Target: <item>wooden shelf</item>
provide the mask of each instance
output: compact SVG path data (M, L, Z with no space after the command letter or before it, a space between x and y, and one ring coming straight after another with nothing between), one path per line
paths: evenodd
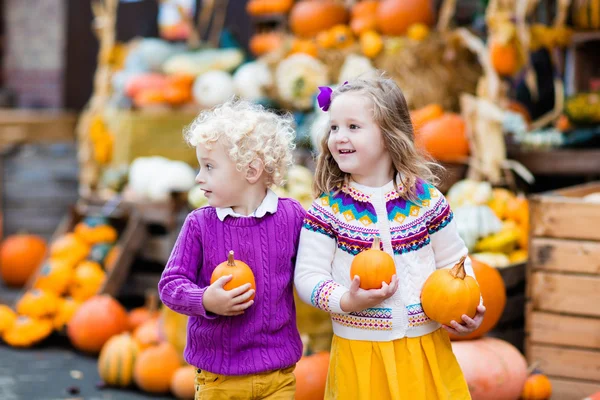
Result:
M533 151L509 151L508 158L522 163L533 175L553 175L566 176L589 175L600 175L600 149L565 149L563 150Z

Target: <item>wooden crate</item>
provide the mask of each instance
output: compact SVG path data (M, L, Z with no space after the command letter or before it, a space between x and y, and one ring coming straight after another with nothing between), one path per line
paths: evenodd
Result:
M530 259L527 267L526 354L529 363L539 362L540 369L550 377L554 386L553 399L580 399L600 389L600 203L584 200L583 196L600 191L600 181L534 196L530 201L531 226Z
M130 267L137 252L145 239L145 230L139 213L134 209L122 206L112 211L111 215L106 215L110 223L118 232L118 239L115 244L118 248L118 254L114 262L114 266L107 271L105 282L98 292L101 294L108 294L112 296L117 296L128 276ZM76 224L83 220L86 216L93 215L97 215L103 211L96 207L79 204L70 208L69 211L58 226L49 242L52 243L61 236L69 232L72 232ZM41 267L30 278L23 289L23 293L31 288L40 274Z

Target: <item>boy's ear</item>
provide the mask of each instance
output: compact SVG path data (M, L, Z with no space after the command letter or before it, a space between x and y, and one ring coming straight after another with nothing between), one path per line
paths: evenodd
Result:
M257 182L261 177L264 170L264 165L263 161L259 159L256 159L251 162L246 174L246 179L247 179L249 183L253 184Z

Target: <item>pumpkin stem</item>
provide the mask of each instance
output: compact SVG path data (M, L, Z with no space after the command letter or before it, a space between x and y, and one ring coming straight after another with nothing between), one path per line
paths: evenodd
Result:
M234 258L234 252L232 249L228 254L228 261L227 265L231 267L232 267L236 266Z
M155 313L158 309L158 296L156 290L148 290L146 293L146 297L145 306L150 313Z
M375 237L374 241L373 241L371 249L378 250L380 250L380 239L379 237Z
M457 264L452 268L451 272L452 276L456 278L463 279L466 277L466 272L464 268L464 263L466 259L466 255L462 257L461 258Z

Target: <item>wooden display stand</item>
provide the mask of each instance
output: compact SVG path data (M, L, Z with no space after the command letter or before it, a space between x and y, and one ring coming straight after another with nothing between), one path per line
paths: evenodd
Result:
M538 362L541 370L551 378L553 386L553 399L568 400L579 400L590 394L600 390L600 202L582 199L586 195L600 192L600 182L596 182L531 197L531 237L530 258L527 270L526 343L526 355L529 363Z

